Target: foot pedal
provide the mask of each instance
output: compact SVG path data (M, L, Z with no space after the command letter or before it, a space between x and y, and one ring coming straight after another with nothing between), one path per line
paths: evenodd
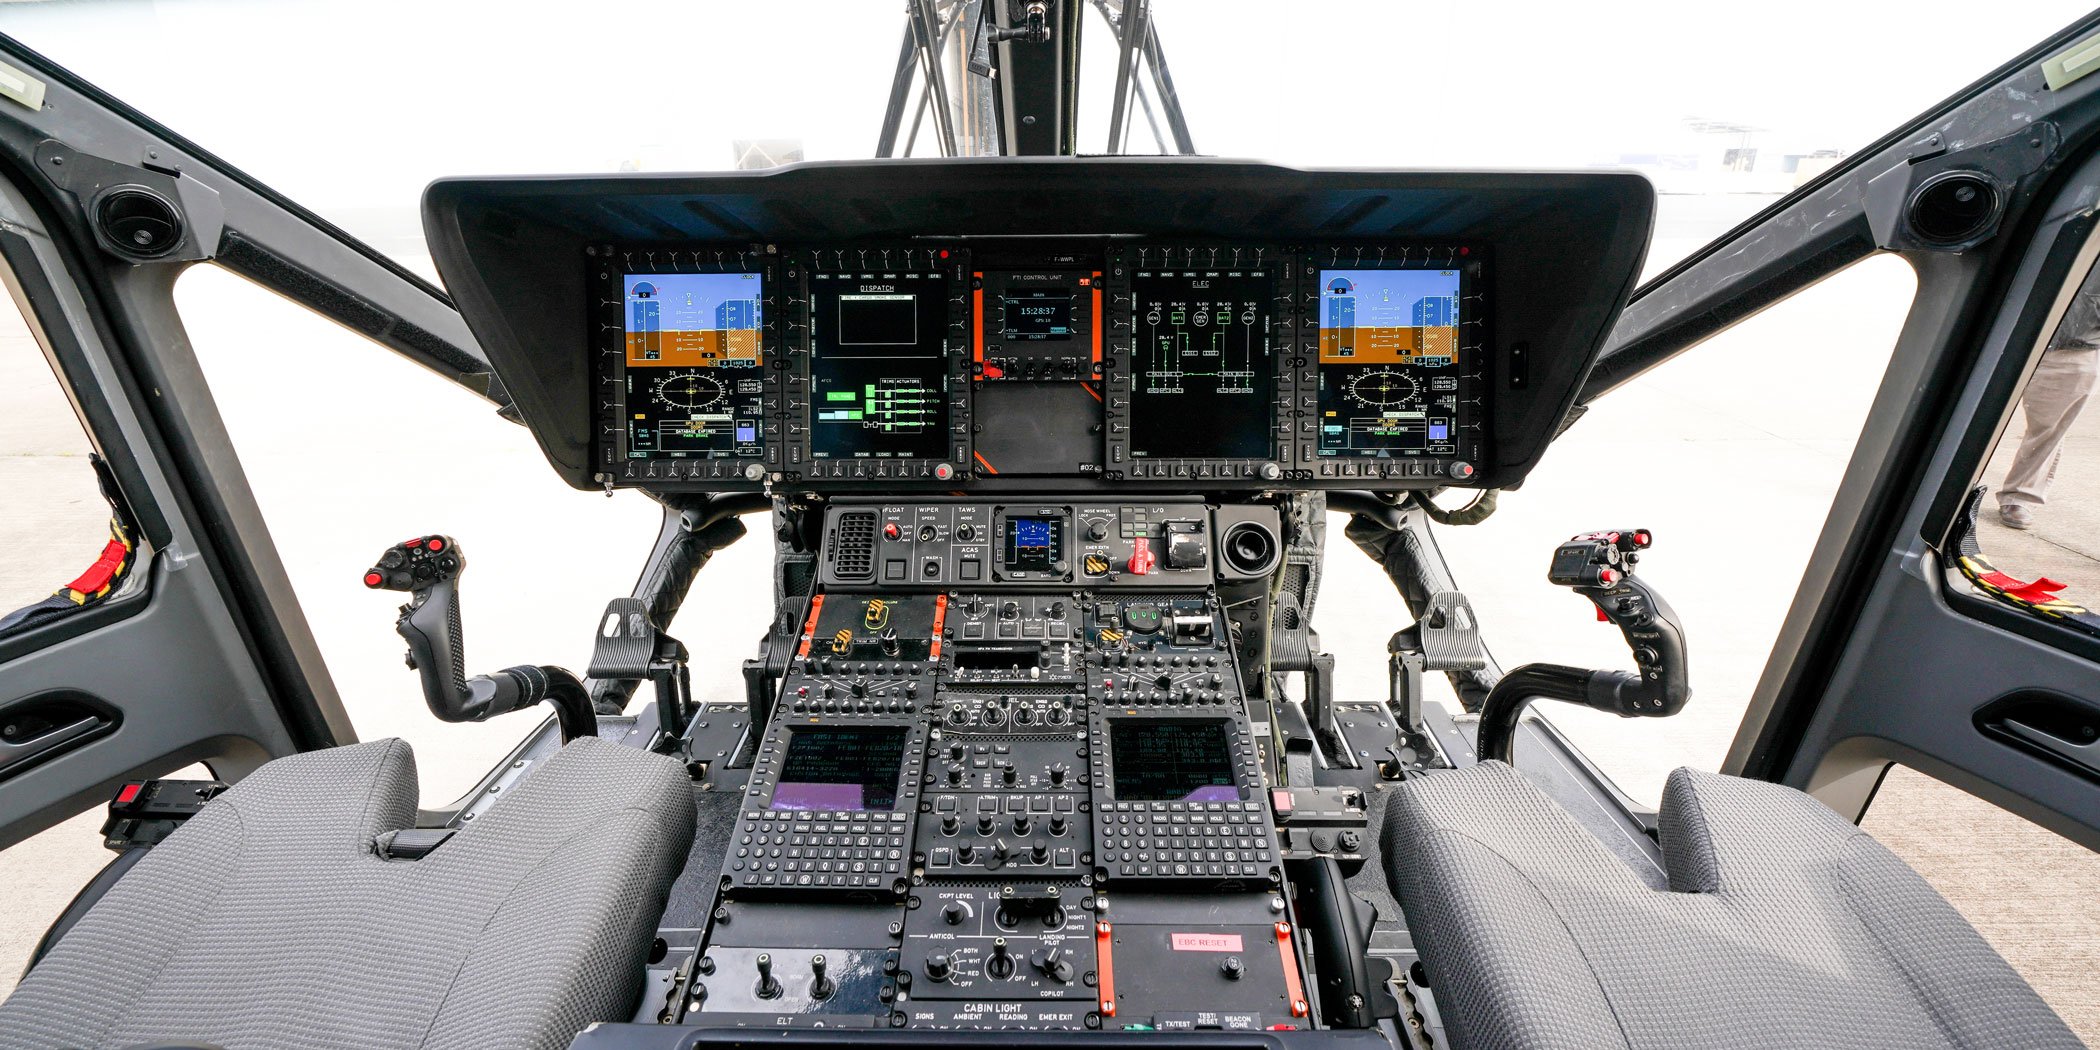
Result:
M642 681L651 676L658 649L658 631L651 621L646 602L630 597L609 601L601 620L587 674L592 679Z
M1424 675L1429 672L1460 672L1485 670L1487 661L1480 638L1479 623L1464 593L1451 590L1432 593L1417 623L1393 635L1389 642L1391 686L1389 705L1410 745L1404 750L1415 758L1411 764L1397 758L1380 763L1381 773L1391 779L1402 775L1403 765L1421 769L1424 758L1435 753L1423 724Z
M610 600L601 619L587 676L596 681L650 681L655 685L659 722L669 739L676 740L684 735L692 709L686 647L656 626L645 601L630 597Z
M1485 669L1486 661L1480 638L1479 625L1466 595L1457 591L1440 591L1432 594L1421 620L1411 629L1416 635L1415 649L1423 655L1425 671L1460 671Z

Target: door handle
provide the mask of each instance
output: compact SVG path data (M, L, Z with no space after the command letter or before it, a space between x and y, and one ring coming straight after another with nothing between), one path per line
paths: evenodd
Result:
M2006 718L1999 723L2005 731L2026 742L2042 748L2059 757L2089 771L2100 773L2100 740L2082 744L2072 742L2018 720Z
M81 742L107 724L107 720L97 715L90 714L75 721L61 725L22 741L13 743L0 736L0 778L19 767L42 759L52 754Z

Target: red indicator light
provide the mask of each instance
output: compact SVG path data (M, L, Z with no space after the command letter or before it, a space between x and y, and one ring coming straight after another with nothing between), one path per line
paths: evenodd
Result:
M939 250L939 257L943 259L948 258L950 254L948 250Z
M115 800L117 804L129 804L136 800L143 788L143 783L131 783L125 785L118 794Z

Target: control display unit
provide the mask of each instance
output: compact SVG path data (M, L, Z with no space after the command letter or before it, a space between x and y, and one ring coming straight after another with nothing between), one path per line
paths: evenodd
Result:
M768 807L775 810L818 810L856 812L889 811L895 808L898 782L908 730L901 726L796 726L789 731L789 740L776 787Z
M1071 382L1098 378L1102 354L1100 321L1104 289L1100 271L1024 271L996 270L973 274L974 373L984 381Z
M1318 290L1318 399L1317 456L1324 458L1384 458L1411 457L1478 460L1482 367L1478 342L1467 327L1477 325L1470 286L1477 262L1461 266L1343 267L1313 270Z
M1226 720L1156 720L1111 722L1110 731L1116 798L1127 801L1232 801L1243 797L1235 779Z
M662 479L760 479L778 462L778 383L770 366L778 348L767 305L772 293L765 261L748 255L668 251L633 253L603 261L597 274L605 342L598 351L599 462L625 476Z

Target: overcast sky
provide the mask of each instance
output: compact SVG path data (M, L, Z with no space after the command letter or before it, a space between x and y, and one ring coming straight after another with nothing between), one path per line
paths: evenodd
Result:
M353 4L291 0L100 0L0 4L0 28L323 213L412 207L423 184L441 174L726 168L734 138L801 138L811 158L863 157L872 151L904 20L899 0L533 3L528 0L359 0ZM1982 19L1972 3L1799 0L1753 4L1292 0L1156 0L1156 20L1199 150L1296 164L1584 166L1678 146L1686 117L1731 121L1768 129L1759 145L1791 152L1859 147L2081 14L2079 2L2031 0L1993 5ZM1107 35L1093 14L1083 102L1104 107L1109 89ZM1084 144L1102 148L1099 119Z

